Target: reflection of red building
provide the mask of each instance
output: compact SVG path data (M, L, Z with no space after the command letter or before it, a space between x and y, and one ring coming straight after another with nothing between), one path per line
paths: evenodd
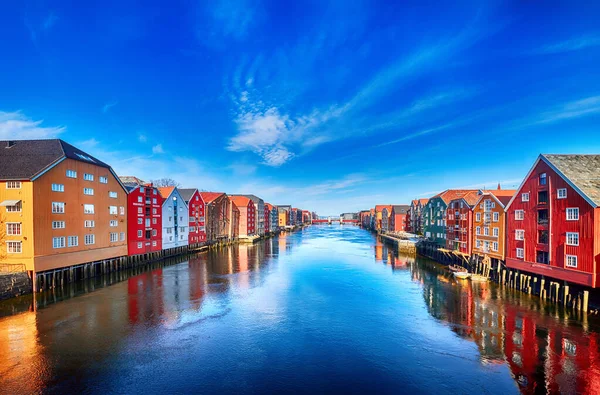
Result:
M163 293L163 268L128 278L128 306L129 322L133 324L146 323L156 323L160 321L164 312Z

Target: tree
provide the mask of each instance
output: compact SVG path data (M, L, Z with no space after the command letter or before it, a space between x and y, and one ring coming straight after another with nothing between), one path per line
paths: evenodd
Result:
M169 178L159 178L161 179L151 180L151 183L156 187L181 187L181 184L173 179Z

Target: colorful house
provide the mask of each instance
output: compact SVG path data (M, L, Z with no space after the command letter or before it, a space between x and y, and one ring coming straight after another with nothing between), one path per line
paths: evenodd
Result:
M165 250L188 245L189 229L189 209L179 191L176 187L159 187L158 189L163 199L162 210L162 237L163 235L162 245Z
M128 255L135 255L162 251L162 209L163 199L157 188L150 183L146 183L138 178L130 176L120 176L121 181L126 187L128 192L127 201L128 206L127 210L128 216L127 220L128 228Z
M230 217L230 222L228 230L228 236L230 240L234 240L239 238L240 222L240 210L230 197L229 197Z
M200 198L205 202L206 232L206 239L210 242L214 242L229 239L231 229L229 225L231 220L230 216L232 212L230 208L231 203L227 195L221 192L200 192Z
M0 240L0 255L4 264L20 265L35 280L35 273L127 255L127 191L109 165L62 140L38 140L0 141L0 220L4 233L4 240Z
M473 214L474 220L472 233L474 238L472 254L476 254L482 257L487 256L496 261L504 261L505 255L506 219L504 210L506 206L515 193L515 190L503 190L499 187L497 190L485 191L480 196L473 209Z
M411 201L411 203L406 219L406 231L411 233L418 234L418 235L423 234L423 223L422 212L424 207L427 203L429 199L416 199Z
M278 221L279 227L285 227L289 225L289 218L290 214L288 213L292 210L291 206L287 205L279 205L278 207L277 205L278 213Z
M186 189L185 187L178 190L188 208L188 242L190 246L194 246L200 243L204 243L207 241L206 228L205 203L197 189L193 188Z
M250 194L240 195L240 196L244 196L252 200L254 204L255 208L255 214L256 234L260 236L264 236L266 226L265 221L267 220L265 216L265 205L264 200L255 195Z
M275 232L278 230L279 226L279 215L278 208L275 206L271 204L266 203L265 206L268 210L268 216L270 224L269 225L269 229L271 232Z
M481 191L472 191L450 201L446 213L446 248L452 250L460 252L467 255L471 255L473 238L472 232L473 226L473 208L481 195Z
M359 214L359 219L360 223L363 228L368 228L368 227L370 223L370 210L361 210Z
M387 208L388 217L389 219L389 215L391 212L391 205L376 205L375 208L375 225L374 229L377 231L382 231L383 227L383 210Z
M429 199L422 212L423 224L423 233L425 237L434 242L441 247L445 247L447 238L446 227L446 210L450 201L461 197L475 190L446 190Z
M239 226L239 236L242 237L254 236L256 233L256 208L252 199L242 195L236 195L229 197L232 201L237 207L240 213Z
M388 232L389 230L389 225L391 213L391 205L390 208L386 207L384 207L381 213L381 229L379 229L383 232Z
M410 207L409 205L393 205L392 208L389 221L389 232L399 232L406 231L407 225L407 218Z
M507 217L506 248L506 266L511 268L591 287L599 286L600 264L600 155L540 155L505 209Z

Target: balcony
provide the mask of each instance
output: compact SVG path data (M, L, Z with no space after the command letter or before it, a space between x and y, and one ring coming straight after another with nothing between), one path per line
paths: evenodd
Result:
M538 210L538 216L537 221L538 225L544 225L542 226L548 225L549 221L549 214L547 209L542 209L544 210Z

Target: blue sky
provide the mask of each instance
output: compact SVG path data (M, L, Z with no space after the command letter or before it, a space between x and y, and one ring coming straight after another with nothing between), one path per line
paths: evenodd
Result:
M169 176L188 186L217 191L255 193L275 204L291 204L327 215L368 208L378 204L399 204L452 187L517 186L539 153L600 153L600 2L452 2L452 6L425 1L404 2L318 1L297 2L222 0L208 1L170 0L167 7L152 1L86 1L53 1L7 2L0 9L0 139L61 137L111 164L118 173L148 179Z

